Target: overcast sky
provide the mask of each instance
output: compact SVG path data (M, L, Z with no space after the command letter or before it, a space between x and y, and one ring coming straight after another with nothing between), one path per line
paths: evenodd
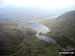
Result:
M47 8L63 8L71 6L74 6L75 5L74 1L75 2L74 0L0 0L0 7L12 6L11 5L13 6L20 7L35 6Z

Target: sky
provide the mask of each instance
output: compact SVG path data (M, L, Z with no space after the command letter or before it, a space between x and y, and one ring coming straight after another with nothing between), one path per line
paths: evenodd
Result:
M64 8L70 6L74 6L75 5L74 1L75 2L74 0L0 0L0 7L4 7L12 5L12 6L19 7L29 7L27 6L31 7L29 6L35 6L47 8Z
M56 17L66 12L75 10L74 6L75 8L75 0L0 0L0 15L3 19L5 17L6 18L10 18L8 17L13 18L13 16L16 18L15 14L16 16L17 14L18 18L23 18L21 17L26 18L35 18L33 19L38 18L45 18L49 17L47 18L51 17L54 18L52 17ZM2 16L3 14L3 18Z

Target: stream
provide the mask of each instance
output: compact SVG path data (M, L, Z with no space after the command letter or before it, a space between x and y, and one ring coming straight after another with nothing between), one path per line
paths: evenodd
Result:
M35 35L38 39L48 42L46 43L56 44L56 41L50 37L46 37L46 36L42 34L45 34L51 31L49 30L51 29L47 29L49 28L44 25L37 23L25 23L23 24L18 25L20 26L30 28L31 28L37 32L37 34ZM40 35L41 32L42 35Z

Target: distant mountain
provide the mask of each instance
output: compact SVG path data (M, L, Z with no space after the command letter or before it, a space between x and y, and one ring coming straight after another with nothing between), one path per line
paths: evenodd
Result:
M0 8L0 22L1 20L10 21L19 21L27 19L41 19L51 17L57 16L67 11L69 11L73 10L73 8L67 9L69 8L59 9L47 8L33 7L18 7L12 6L8 6L6 7Z
M20 7L15 7L11 6L10 8L10 6L8 7L0 8L0 19L8 21L14 20L12 21L19 21L27 19L40 19L41 18L42 19L47 17L51 17L55 15L56 13L55 14L46 10L42 8L38 8L34 7L36 8L32 7L28 7L24 8L23 7L19 8Z

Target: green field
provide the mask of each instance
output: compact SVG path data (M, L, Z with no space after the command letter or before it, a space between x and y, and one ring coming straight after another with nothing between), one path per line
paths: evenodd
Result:
M58 45L55 45L49 44L41 40L40 40L35 36L36 32L34 30L27 28L18 26L18 24L14 23L16 24L12 23L9 23L5 22L7 23L2 23L0 27L0 56L58 56L58 53L59 49ZM33 32L33 34L29 36L29 35L26 34L26 31L30 31L32 34Z
M62 48L65 50L75 50L75 21L74 23L75 19L75 18L74 14L75 16L75 11L71 11L71 12L64 13L64 14L54 19L50 19L43 22L42 24L46 25L50 30L52 32L45 35L48 36L49 36L56 40L56 41L61 47Z

